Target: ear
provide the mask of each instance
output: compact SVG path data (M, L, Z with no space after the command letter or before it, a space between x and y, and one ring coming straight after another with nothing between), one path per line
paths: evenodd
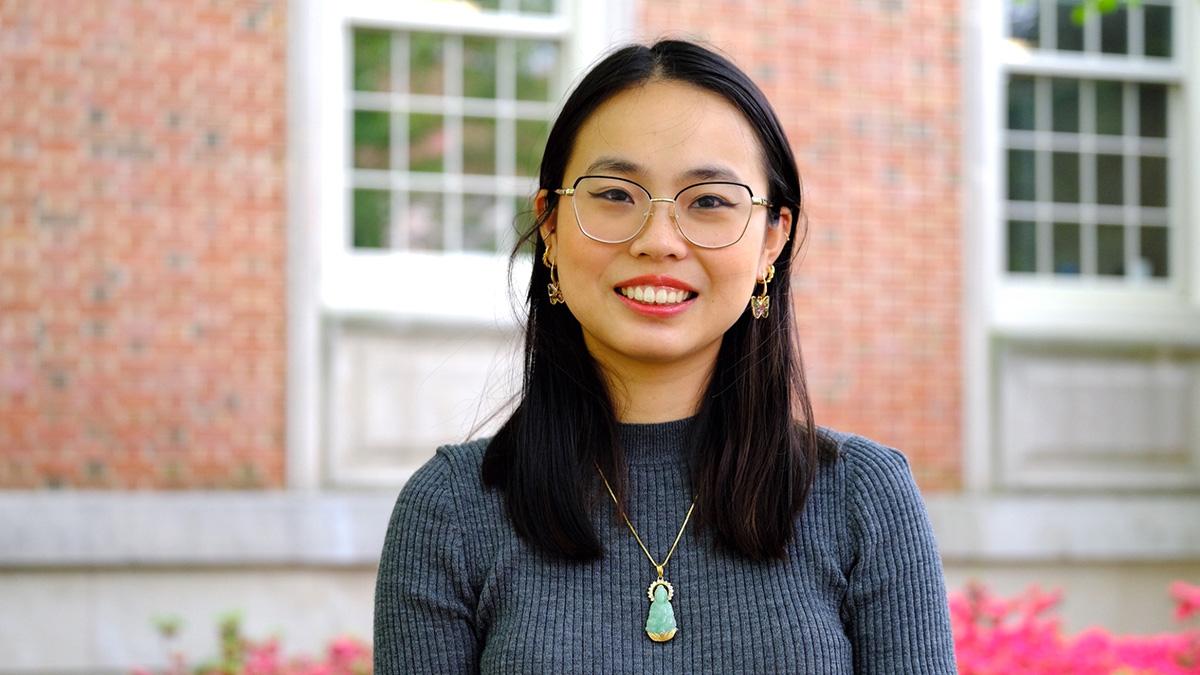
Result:
M556 243L555 236L557 225L557 210L545 218L539 228L540 235L548 248L552 249ZM549 192L545 189L540 189L535 196L533 202L535 214L535 218L541 219L548 207L549 197Z
M760 275L767 265L772 264L777 260L788 240L792 236L793 222L793 214L790 208L780 208L778 221L774 225L768 224L762 254L760 258L758 269Z

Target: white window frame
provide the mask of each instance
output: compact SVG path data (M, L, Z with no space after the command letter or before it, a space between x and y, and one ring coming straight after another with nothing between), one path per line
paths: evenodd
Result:
M1173 42L1178 72L1171 75L1185 81L1183 105L1193 119L1188 120L1176 109L1168 124L1179 130L1179 147L1170 166L1173 182L1168 188L1173 201L1170 280L1137 288L1116 288L1099 280L1056 278L1052 281L1015 278L1005 270L1005 181L1001 167L1005 166L1006 101L1004 89L1008 65L1020 66L1021 55L1006 51L1007 3L993 0L970 0L966 6L962 91L964 155L963 229L964 459L964 490L985 495L997 488L998 460L995 450L997 340L1068 341L1078 344L1155 344L1179 347L1200 347L1200 190L1193 186L1200 175L1200 126L1195 117L1200 108L1200 23L1200 0L1177 0ZM1095 56L1047 55L1043 62L1069 77L1080 62L1110 64L1110 60ZM1113 75L1136 77L1138 70L1121 59L1111 61ZM1094 77L1096 71L1089 69L1077 75Z
M561 0L562 14L542 17L504 12L476 13L468 4L419 0L347 0L340 2L301 0L289 4L288 66L288 285L289 325L287 403L288 486L294 489L318 489L329 479L323 432L327 323L350 317L385 322L515 330L507 254L352 250L349 238L349 171L353 144L348 66L352 50L351 27L369 26L387 30L440 31L469 35L564 39L560 80L568 92L579 74L614 44L633 39L634 0L609 1ZM517 287L529 276L530 261L519 261L512 276Z
M562 1L563 14L543 16L502 12L476 12L466 3L355 0L336 3L314 3L319 29L316 52L320 54L317 89L321 92L316 157L320 198L317 214L321 224L319 298L322 309L335 313L368 314L436 322L513 325L506 258L503 253L384 251L353 249L348 236L350 174L349 161L352 145L350 85L348 79L352 26L409 31L445 31L453 34L562 40L565 45L560 80L566 82L607 48L619 13L601 3Z
M978 243L982 254L971 274L984 270L983 304L988 326L996 333L1015 338L1032 338L1131 341L1200 345L1200 228L1196 223L1200 207L1197 191L1185 184L1185 178L1197 176L1200 147L1194 115L1200 104L1200 53L1186 37L1197 35L1200 11L1197 0L1177 0L1173 37L1174 62L1165 64L1092 54L1039 53L1014 49L1006 40L1006 2L980 2L976 8L979 22L971 36L978 41L976 58L968 60L978 78L974 83L982 106L972 117L979 127L968 126L968 140L980 138L975 163L968 168L973 193L980 197L967 202L966 216L986 233ZM1056 276L1052 279L1009 274L1004 266L1005 186L1001 170L1005 162L1004 81L1008 73L1091 79L1100 72L1121 80L1145 80L1184 83L1184 98L1169 110L1169 125L1178 141L1169 158L1171 211L1169 226L1170 277L1131 284L1124 279ZM1181 108L1193 112L1190 120ZM974 87L969 79L965 94Z

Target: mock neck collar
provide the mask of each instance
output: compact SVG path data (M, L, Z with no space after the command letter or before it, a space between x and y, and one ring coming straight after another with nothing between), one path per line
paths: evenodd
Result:
M624 450L627 462L632 466L658 464L675 464L686 455L691 433L695 426L696 416L683 419L652 423L618 423L618 439Z

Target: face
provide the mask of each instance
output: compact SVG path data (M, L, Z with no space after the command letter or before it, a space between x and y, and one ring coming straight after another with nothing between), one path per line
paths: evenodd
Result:
M648 222L634 239L618 244L596 242L582 233L570 197L565 195L540 231L558 271L560 288L567 306L582 326L584 341L594 358L611 369L684 363L706 368L715 362L722 336L747 309L748 302L767 266L779 256L791 227L790 212L784 209L778 223L768 226L768 210L754 205L746 232L736 244L720 249L701 249L685 239L670 216L670 204L655 202ZM656 198L670 198L689 185L710 179L748 184L755 196L767 197L768 187L757 137L739 110L718 95L683 82L654 81L616 94L593 113L580 128L561 187L570 187L578 176L600 174L637 181ZM536 207L544 209L547 195L539 193Z

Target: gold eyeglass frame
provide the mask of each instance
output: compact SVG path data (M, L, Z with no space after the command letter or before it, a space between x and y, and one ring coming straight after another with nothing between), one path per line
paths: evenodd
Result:
M653 203L670 203L669 212L671 219L680 235L693 246L710 250L726 248L735 245L744 237L753 214L753 206L761 206L771 209L774 205L765 198L755 196L749 185L733 181L703 181L689 185L679 190L673 198L655 198L645 187L630 179L604 175L584 175L578 177L570 188L561 188L553 190L555 194L573 197L580 182L589 178L601 178L620 181L635 186L643 191L649 199L647 211L643 214L641 225L628 237L618 240L601 239L588 232L584 227L577 208L577 203L573 198L572 205L578 227L585 236L599 243L620 244L632 241L642 233L650 219L653 209ZM733 185L743 187L751 197L751 208L747 213L747 218L737 238L727 244L712 246L698 243L690 238L680 225L676 209L678 197L684 192L698 186L711 184L718 185Z

